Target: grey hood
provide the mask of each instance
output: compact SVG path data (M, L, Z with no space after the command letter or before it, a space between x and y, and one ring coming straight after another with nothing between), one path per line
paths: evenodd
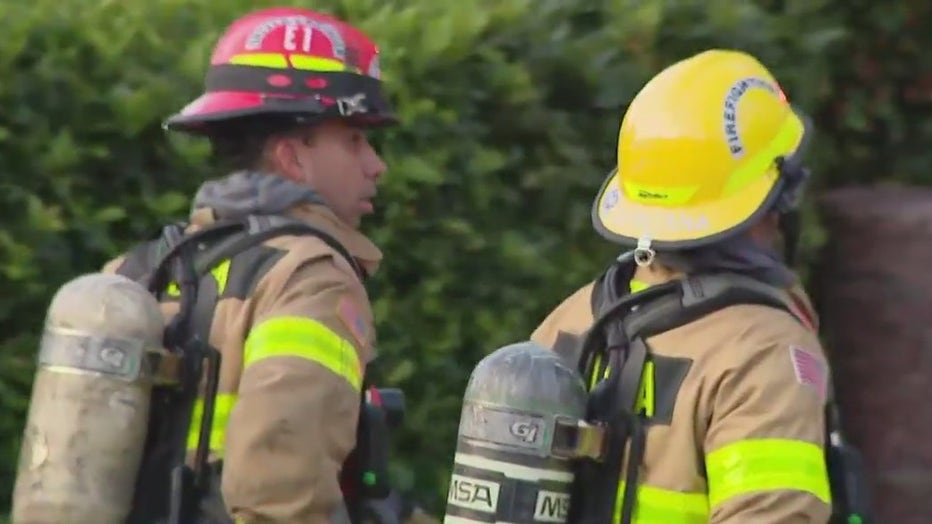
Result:
M796 277L792 270L786 266L777 250L765 247L752 240L748 234L743 234L710 246L682 252L657 252L657 261L674 270L686 273L728 271L747 275L780 288L788 288L796 282Z
M308 188L280 176L250 171L239 171L219 179L208 181L199 188L193 200L192 211L202 208L212 208L217 219L241 217L250 214L276 214L281 213L298 204L305 203L324 203L319 194Z

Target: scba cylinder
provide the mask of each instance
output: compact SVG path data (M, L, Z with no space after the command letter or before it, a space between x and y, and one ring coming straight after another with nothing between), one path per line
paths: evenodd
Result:
M583 380L576 370L547 348L529 340L500 348L480 361L472 373L465 393L444 524L472 524L505 522L518 524L567 522L570 502L570 492L574 476L571 461L553 454L559 421L583 420L588 396Z
M144 287L123 276L96 273L81 276L63 285L52 299L40 345L37 370L34 380L13 495L12 524L123 524L130 510L134 487L145 443L148 423L152 367L147 355L161 350L164 320L157 301Z

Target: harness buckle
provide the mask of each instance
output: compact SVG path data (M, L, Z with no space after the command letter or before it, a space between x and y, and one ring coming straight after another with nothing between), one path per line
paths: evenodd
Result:
M605 456L607 450L606 441L606 427L600 423L595 424L565 416L555 416L554 433L551 448L551 456L568 459L588 458L600 462Z

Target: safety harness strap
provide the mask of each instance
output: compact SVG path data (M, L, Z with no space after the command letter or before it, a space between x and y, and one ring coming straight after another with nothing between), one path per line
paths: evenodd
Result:
M172 468L178 454L172 447L161 443L171 442L183 435L186 428L179 426L190 407L185 400L190 397L191 360L174 341L180 325L185 324L183 316L191 310L189 305L184 307L167 327L163 336L163 345L180 359L181 365L181 382L178 387L158 388L153 390L145 450L137 477L132 508L126 522L144 522L153 517L164 518L170 502L168 481L172 475ZM125 259L116 272L136 281L145 286L152 292L152 281L155 274L165 275L166 270L155 266L161 261L164 266L171 266L172 271L177 272L188 260L165 259L162 255L180 242L187 224L182 222L166 225L144 242L129 250ZM155 296L161 300L163 294L156 291ZM172 410L172 415L165 415L165 410Z

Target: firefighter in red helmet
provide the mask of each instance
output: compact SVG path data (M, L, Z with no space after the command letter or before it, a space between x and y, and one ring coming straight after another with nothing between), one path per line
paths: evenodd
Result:
M378 268L382 253L358 228L362 217L373 212L378 183L387 167L367 138L368 129L397 123L380 81L379 50L367 35L336 18L302 8L273 8L253 12L231 23L213 50L203 95L166 120L165 129L205 137L211 143L215 159L227 170L224 177L205 182L196 193L184 233L209 230L219 223L242 222L249 231L264 236L244 249L226 251L227 256L206 270L198 285L210 281L217 298L213 309L202 326L204 337L221 356L209 441L210 495L198 499L200 522L285 523L357 522L340 481L356 445L360 414L365 412L366 366L375 357L376 335L371 304L363 281ZM104 270L138 278L153 267L151 243L110 260ZM193 407L186 452L193 456L205 402ZM168 319L177 313L179 299L168 290L161 301Z

